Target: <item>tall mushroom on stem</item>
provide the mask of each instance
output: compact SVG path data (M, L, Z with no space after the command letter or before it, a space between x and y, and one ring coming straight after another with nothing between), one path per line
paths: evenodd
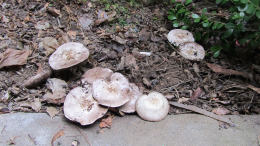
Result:
M86 60L89 56L89 51L83 44L74 42L68 42L70 43L66 43L57 48L55 52L51 55L49 59L49 63L52 69L57 70L68 68L75 65L80 63Z

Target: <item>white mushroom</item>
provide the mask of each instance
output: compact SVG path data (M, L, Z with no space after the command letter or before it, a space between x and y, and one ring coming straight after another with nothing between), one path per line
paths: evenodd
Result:
M98 119L104 116L108 109L104 107L102 107L93 99L92 95L91 88L87 88L77 87L73 89L72 89L66 97L64 104L64 111L65 117L69 119L70 120L78 122L82 125L88 125L93 123Z
M105 80L101 79L95 80L93 83L93 97L97 100L99 104L110 107L117 107L121 106L130 100L130 98L128 95L130 91L129 83L128 81L122 74L118 73L114 73L111 77L111 81L109 82Z
M170 108L168 101L161 93L155 92L151 92L150 94L139 97L137 101L136 102L136 110L138 115L143 119L149 121L159 121L165 118L167 115L169 111L169 106Z
M110 79L110 78L113 73L113 71L107 68L96 67L94 68L89 70L85 72L83 76L82 75L82 80L83 82L86 81L91 84L96 80L98 79L102 79L106 80Z
M190 32L186 30L178 29L174 29L170 31L167 36L168 41L172 44L176 46L178 46L186 42L194 42L195 40L191 32Z
M136 102L139 97L142 96L142 93L136 85L132 83L130 83L130 94L129 92L130 101L129 101L125 104L119 108L119 110L125 113L132 113L136 111Z
M89 55L89 51L83 44L74 42L68 42L70 43L66 43L57 48L57 50L51 55L49 59L49 63L52 69L57 70L61 69L68 68L75 65L80 63L87 59Z
M204 48L200 45L194 42L189 42L185 43L179 47L179 54L185 58L190 60L194 60L198 61L203 60L205 56L205 52Z

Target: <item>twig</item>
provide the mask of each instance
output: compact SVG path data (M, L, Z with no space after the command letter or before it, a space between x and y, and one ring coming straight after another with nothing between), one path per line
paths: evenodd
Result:
M193 111L194 112L199 113L203 115L207 116L220 121L230 124L230 126L235 126L235 124L228 119L224 117L217 115L211 112L209 112L207 111L192 105L185 105L180 103L174 102L169 102L171 106L172 105L180 108L182 108Z

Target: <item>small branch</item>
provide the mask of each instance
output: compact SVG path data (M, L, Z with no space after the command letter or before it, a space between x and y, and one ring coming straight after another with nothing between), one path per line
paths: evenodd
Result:
M207 111L192 105L185 105L180 103L174 102L169 102L171 106L172 105L180 108L183 108L194 112L199 113L206 116L210 117L219 121L220 121L230 124L230 126L235 126L235 124L228 119L222 116L217 115L211 112L209 112Z

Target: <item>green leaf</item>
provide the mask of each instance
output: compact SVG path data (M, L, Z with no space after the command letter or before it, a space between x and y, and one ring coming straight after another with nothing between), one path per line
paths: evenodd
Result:
M168 15L168 19L171 20L176 20L177 19L176 16L172 15Z
M196 19L201 17L197 14L193 13L192 16L192 18Z
M214 52L213 57L216 58L220 55L220 51L222 50L217 50L219 51Z
M244 4L248 3L248 0L240 0L240 2Z
M230 37L233 33L234 30L233 29L229 29L223 34L222 38L225 38L223 39Z
M189 28L187 27L189 26L185 25L180 28L185 30Z
M172 3L175 3L177 1L175 0L171 0Z
M196 23L199 23L201 19L199 18L198 18L194 19L195 24Z
M254 14L256 9L254 5L255 4L250 3L247 10L246 9L246 13L250 14Z
M179 22L175 21L174 23L173 21L173 27L179 27Z
M186 0L185 5L190 5L188 4L192 3L192 0Z
M259 20L260 18L260 11L259 9L256 13L256 16Z
M223 0L216 0L216 4L220 4Z
M208 21L204 21L203 23L202 21L202 26L205 27L209 27L210 23Z

